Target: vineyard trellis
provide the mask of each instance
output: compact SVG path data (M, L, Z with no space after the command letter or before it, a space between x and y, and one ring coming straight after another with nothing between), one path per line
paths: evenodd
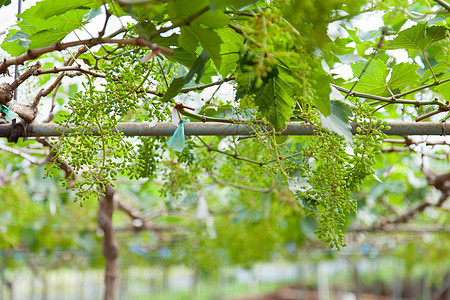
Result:
M450 73L449 5L444 1L417 3L399 0L373 2L362 0L334 1L172 0L164 1L142 0L43 0L26 9L4 37L1 47L5 53L0 65L0 104L4 120L0 126L0 136L13 143L2 145L5 175L1 178L4 199L23 192L12 183L32 175L20 170L22 160L37 166L46 165L45 176L58 178L61 185L74 193L81 205L98 198L97 222L103 237L103 254L106 260L104 299L113 299L118 271L119 244L113 225L113 212L120 209L139 227L157 231L151 217L119 198L116 182L121 179L144 180L149 184L161 181L160 191L165 199L178 199L185 193L198 193L194 202L207 208L200 217L192 210L177 210L175 203L145 202L147 206L158 205L155 215L170 223L172 213L184 231L184 253L178 254L191 266L209 272L222 262L245 263L265 259L291 242L300 247L315 236L333 248L345 247L344 231L390 231L398 225L416 219L445 224L448 217L447 200L450 195L449 149ZM207 205L202 190L207 181L233 190L228 202L213 198ZM357 18L378 15L383 25L371 31L358 28ZM7 248L22 246L12 231L0 237L0 246ZM221 97L219 90L224 84L233 87L233 96ZM210 89L210 95L192 102L188 96ZM365 220L356 212L359 204L366 215L376 216ZM403 193L421 201L399 201ZM19 215L20 211L13 204L4 210ZM347 80L339 67L345 67L352 76ZM159 235L155 239L163 243L173 238ZM0 9L12 5L12 1L0 1ZM435 218L422 213L435 208ZM248 242L242 250L237 237ZM174 230L173 244L181 239ZM438 227L435 231L447 232L447 226ZM399 185L388 185L393 176ZM354 220L356 227L348 226Z

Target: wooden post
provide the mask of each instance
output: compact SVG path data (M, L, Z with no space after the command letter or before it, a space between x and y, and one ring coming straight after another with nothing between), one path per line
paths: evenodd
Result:
M116 282L118 275L118 265L117 261L118 255L118 244L115 238L112 223L112 217L114 210L114 199L115 189L108 184L105 188L105 196L100 197L98 212L98 225L103 231L103 250L102 252L105 258L105 269L104 282L105 280L104 300L115 300Z

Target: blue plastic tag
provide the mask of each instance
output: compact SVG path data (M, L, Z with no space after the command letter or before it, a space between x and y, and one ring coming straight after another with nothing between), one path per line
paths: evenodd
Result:
M180 152L182 152L184 147L186 146L185 140L184 127L184 123L186 122L190 122L189 118L186 120L182 120L172 136L167 142L168 147L175 151Z

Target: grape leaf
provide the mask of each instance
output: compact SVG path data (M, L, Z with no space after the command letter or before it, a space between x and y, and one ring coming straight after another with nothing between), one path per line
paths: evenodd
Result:
M196 84L198 83L203 75L205 68L206 63L209 59L208 55L204 50L198 57L187 74L183 77L175 78L170 85L163 98L163 101L167 101L177 95L183 87L191 81L195 74L197 74Z
M331 114L326 117L321 114L321 121L323 127L344 137L347 142L351 142L352 138L351 127L348 121L352 115L352 111L350 106L342 102L333 100L330 102Z
M195 82L198 84L205 71L205 67L206 63L209 59L208 53L204 51L202 51L187 74L185 75L184 80L186 84L190 82L195 74L197 74L197 77Z
M419 67L418 65L406 63L402 63L395 65L392 69L391 76L388 82L388 85L391 91L398 89L402 90L408 86L411 86L418 81L420 77L417 71Z
M30 42L31 41L27 38L31 35L25 33L21 31L16 31L18 32L13 32L13 35L5 40L7 42L11 42L18 41L18 44L23 47L26 48L27 48Z
M222 11L218 10L213 12L209 11L203 14L192 22L192 24L201 24L210 28L216 29L219 28L226 27L229 22L229 17Z
M45 22L44 28L48 28L31 35L29 38L31 42L29 46L31 49L46 46L60 41L68 34L74 30L80 27L84 22L84 17L88 15L89 10L85 9L78 9L74 10L70 10L63 14L58 15L50 18Z
M103 1L81 0L67 0L63 1L57 0L46 0L38 2L33 6L28 9L21 14L19 16L27 23L39 26L39 20L41 21L46 20L52 17L63 14L71 10L81 8L93 8L95 9L99 7L103 4ZM47 28L38 28L41 30ZM44 27L45 23L42 24Z
M394 49L416 49L421 51L425 51L434 43L446 37L447 28L443 26L435 26L427 27L427 23L419 23L419 24L399 32L398 36L389 44L389 48Z
M189 0L179 0L177 1L169 1L168 4L168 10L169 16L170 18L174 18L183 19L187 17L195 14L202 9L208 5L208 1L206 0L199 0L195 1Z
M281 67L278 76L271 78L267 84L265 84L255 98L255 102L263 116L268 120L277 131L282 129L289 120L292 112L294 101L291 95L292 95L296 86L298 85L295 79L282 68Z
M163 101L167 101L176 96L180 90L184 87L185 83L185 81L183 77L178 77L180 78L175 78L170 85L168 89L164 95L163 100Z
M173 48L174 54L172 55L165 55L166 58L171 61L180 63L189 68L193 65L196 59L195 55L186 51L182 48L175 48L174 50Z
M178 42L180 46L181 47L189 53L195 53L196 50L198 45L198 39L193 35L191 31L186 28L188 27L182 27L180 31L181 31L180 36L179 34Z
M313 73L313 78L314 82L313 87L315 90L317 95L315 98L315 105L324 116L328 116L331 112L330 105L330 97L331 89L330 85L331 81L331 77L322 69L318 68L316 72Z
M7 5L11 4L11 0L0 0L0 8L3 6L9 6Z
M214 11L218 9L221 9L229 5L234 7L234 8L238 9L245 6L249 5L257 1L255 0L210 0L210 6L212 11Z
M208 6L208 0L199 0L195 1L189 0L179 0L175 1L169 1L168 8L169 17L178 19L183 20L197 14L200 11ZM210 28L218 28L225 27L229 22L229 18L223 11L219 10L208 10L203 13L195 18L190 24L199 25Z
M369 65L361 78L358 82L355 88L356 91L373 95L380 95L378 96L389 94L387 90L386 79L388 72L386 64L382 60L377 59L372 61ZM366 61L359 61L351 65L355 78L361 74L367 63ZM348 84L353 86L353 83Z
M2 44L0 45L3 50L7 52L12 56L17 56L23 53L27 48L30 42L29 36L36 32L35 27L22 22L20 22L19 25L20 30L16 29L10 29ZM28 38L20 38L21 36L23 37L28 34Z
M203 28L198 25L192 25L184 27L187 32L198 41L199 41L205 51L206 51L213 61L215 65L219 71L221 63L220 46L222 41L220 37L214 30Z
M378 59L371 62L357 84L355 89L359 92L381 96L392 96L391 92L395 90L402 90L408 86L410 86L415 82L419 80L419 76L417 72L419 66L407 63L402 63L398 64L393 67L389 81L386 81L389 70L383 61ZM367 62L359 61L352 65L354 76L358 76L366 66ZM353 84L351 82L348 86Z
M152 38L151 42L163 47L171 48L172 47L178 45L178 36L175 34L172 35L167 37L157 36Z
M24 41L23 39L19 40L8 41L17 31L10 30L10 33L2 44L1 47L13 56L19 55L25 52L28 48L36 48L49 45L61 40L69 33L83 24L91 18L95 16L98 11L88 14L92 9L96 10L103 4L102 1L76 0L59 1L57 0L46 0L37 3L19 15L24 20L18 23L21 32L29 35L28 40L31 42Z
M45 20L36 18L32 19L32 25L23 21L19 23L20 31L15 30L11 30L2 44L1 48L13 56L16 56L26 52L28 48L33 49L49 45L60 41L71 32L86 23L90 10L88 9L73 9L62 14L56 15ZM23 35L30 35L26 38L29 42L24 41L24 39L17 39L17 34Z
M221 67L218 72L224 77L225 77L237 68L237 62L240 58L239 53L244 42L244 38L233 30L229 28L219 29L218 33L223 42L221 45L221 52L222 58Z
M444 100L449 101L450 101L450 84L440 84L442 85L437 86L434 90L439 93L443 96Z
M433 72L438 79L441 80L447 78L448 78L449 65L445 63L439 63L441 64L434 65L432 68ZM434 82L434 78L432 73L430 69L428 67L427 69L423 74L421 80L421 84L425 84L430 82Z

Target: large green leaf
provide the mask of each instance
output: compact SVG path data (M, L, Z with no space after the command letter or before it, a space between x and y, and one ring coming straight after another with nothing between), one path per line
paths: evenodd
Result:
M98 11L92 14L92 9L96 10L104 3L100 0L96 1L82 0L69 0L65 1L55 0L44 0L31 7L19 15L24 20L18 23L20 30L11 30L7 37L1 46L6 51L14 56L22 54L29 48L36 48L49 45L62 40L66 35L83 24L98 13ZM18 33L24 35L28 35L27 42L23 38L17 39L17 34L13 39L13 36Z
M351 127L349 124L349 119L352 115L352 111L350 106L342 102L333 100L330 102L331 114L326 117L321 115L321 121L323 127L344 137L347 142L350 142L352 139Z
M214 30L203 28L198 25L192 25L184 27L187 32L198 41L199 41L205 51L206 51L213 61L218 71L220 68L221 63L220 46L222 41L220 37Z
M255 98L255 102L263 116L269 121L276 130L281 130L289 120L291 116L294 102L292 95L297 84L296 80L287 72L282 67L280 73L275 77L269 80L268 84L265 84Z
M184 19L191 16L195 14L206 7L210 4L208 0L177 0L175 1L170 1L168 7L169 16L172 18ZM191 24L201 25L210 28L218 28L226 26L229 22L229 18L223 11L219 10L212 10L210 9L194 19Z
M35 3L37 4L31 7L19 15L26 22L32 24L36 19L38 23L40 19L41 20L46 20L50 18L67 12L74 9L82 8L87 9L96 8L100 7L104 2L100 0L67 0L63 1L59 0L46 0ZM38 27L39 25L37 22L36 24ZM37 28L40 29L46 29L44 28Z
M155 22L159 22L163 21L164 17L166 16L167 10L167 4L163 2L159 1L141 1L141 4L126 5L122 5L122 7L118 5L114 5L114 9L111 9L112 13L119 17L129 15L133 16L133 18L139 22L146 22L147 20L151 20Z
M237 68L237 61L240 59L239 52L241 49L244 42L244 38L233 30L229 28L219 29L218 32L219 35L222 40L221 49L221 54L222 58L221 67L218 72L224 77L225 77Z
M385 63L378 59L372 61L369 65L364 73L358 82L355 88L356 91L373 95L385 95L388 91L387 92L386 78L389 72ZM366 66L367 62L365 61L358 61L352 65L353 74L355 78L360 75ZM351 82L350 85L354 85Z
M436 87L434 90L442 95L445 101L450 101L450 84L446 83L447 84L442 84Z
M188 27L182 27L181 30L178 40L179 45L185 50L189 53L195 53L196 50L199 42L197 38L193 35L191 31L186 28Z
M184 78L180 77L181 78L176 78L173 80L165 94L164 93L163 101L167 101L176 96L180 90L184 87L185 83L185 82Z
M7 6L7 5L11 4L11 0L0 0L0 8L3 6Z
M25 20L19 23L20 31L14 30L10 30L9 34L1 46L6 51L12 55L16 56L26 52L28 48L33 49L49 45L62 40L65 36L85 23L91 10L87 9L74 9L46 19L30 18L31 24L25 22ZM26 34L29 42L25 43L23 38Z
M30 41L29 36L34 33L36 33L36 28L27 24L23 22L19 23L20 30L16 29L10 29L1 46L2 49L7 52L12 56L17 56L25 52L29 45Z
M420 77L417 71L419 67L418 65L406 63L402 63L395 65L392 69L391 75L388 84L389 88L393 91L397 89L402 90L408 86L412 86L418 81Z
M225 27L229 22L229 17L221 10L212 11L208 9L194 19L187 25L181 27L181 33L179 37L179 45L188 52L193 53L195 52L199 43L212 59L217 69L219 69L221 64L220 47L222 41L220 37L214 29ZM208 7L209 3L207 0L198 0L196 1L186 0L169 1L168 8L169 17L175 20L177 19L184 20L194 15Z
M170 48L178 45L178 36L175 34L172 35L167 37L165 37L157 36L153 38L152 38L151 42L163 47Z
M165 55L166 58L171 61L180 63L189 68L193 65L196 59L195 54L187 52L182 48L175 48L174 50L173 48L174 54L172 55Z
M170 18L176 18L183 19L186 17L193 15L208 5L208 1L206 0L178 0L174 1L169 1L168 6L168 13Z
M170 85L168 89L164 95L163 100L166 101L176 96L184 86L190 82L193 78L196 73L197 75L196 83L200 83L199 82L204 73L206 63L209 59L208 55L204 50L198 57L187 74L183 77L175 78Z
M419 80L419 76L417 72L419 66L407 63L401 63L393 66L389 81L386 80L390 70L383 61L378 59L371 62L357 84L355 88L356 91L373 95L389 97L407 87L412 85ZM367 62L363 61L358 61L351 66L355 77L360 75L363 70L366 66ZM347 86L353 85L353 83L349 83Z
M414 49L422 51L426 51L432 44L446 37L447 28L443 26L434 26L428 27L426 23L419 23L419 24L399 32L398 36L390 43L388 44L391 49Z
M193 21L192 24L200 24L210 28L216 28L214 29L225 27L229 22L229 17L222 11L218 10L213 12L212 11L208 11L200 16Z
M238 9L256 2L258 0L209 0L210 4L211 10L215 11L215 10L224 8L225 7L230 5L237 9Z
M330 84L332 79L330 75L325 72L322 68L318 68L313 74L313 78L314 82L313 87L316 92L315 105L324 116L328 116L331 112L330 105L330 97L331 89Z
M30 40L28 39L30 35L25 33L21 31L14 30L9 32L13 35L5 40L8 42L13 42L18 41L19 45L23 47L27 48L30 42Z
M205 71L205 67L206 63L209 59L209 56L207 52L203 51L202 51L187 74L185 75L184 80L187 85L190 81L191 81L195 74L197 74L197 77L195 82L198 84Z
M427 70L422 74L421 83L422 84L424 84L435 81L434 78L433 73L440 80L447 78L448 78L449 73L449 65L446 63L442 63L432 66L433 74L429 68L425 69Z
M66 13L49 18L45 23L45 28L48 28L31 35L29 38L31 42L29 46L31 49L46 46L60 41L68 34L74 30L80 27L84 22L84 17L89 13L89 9L78 9L67 11Z

